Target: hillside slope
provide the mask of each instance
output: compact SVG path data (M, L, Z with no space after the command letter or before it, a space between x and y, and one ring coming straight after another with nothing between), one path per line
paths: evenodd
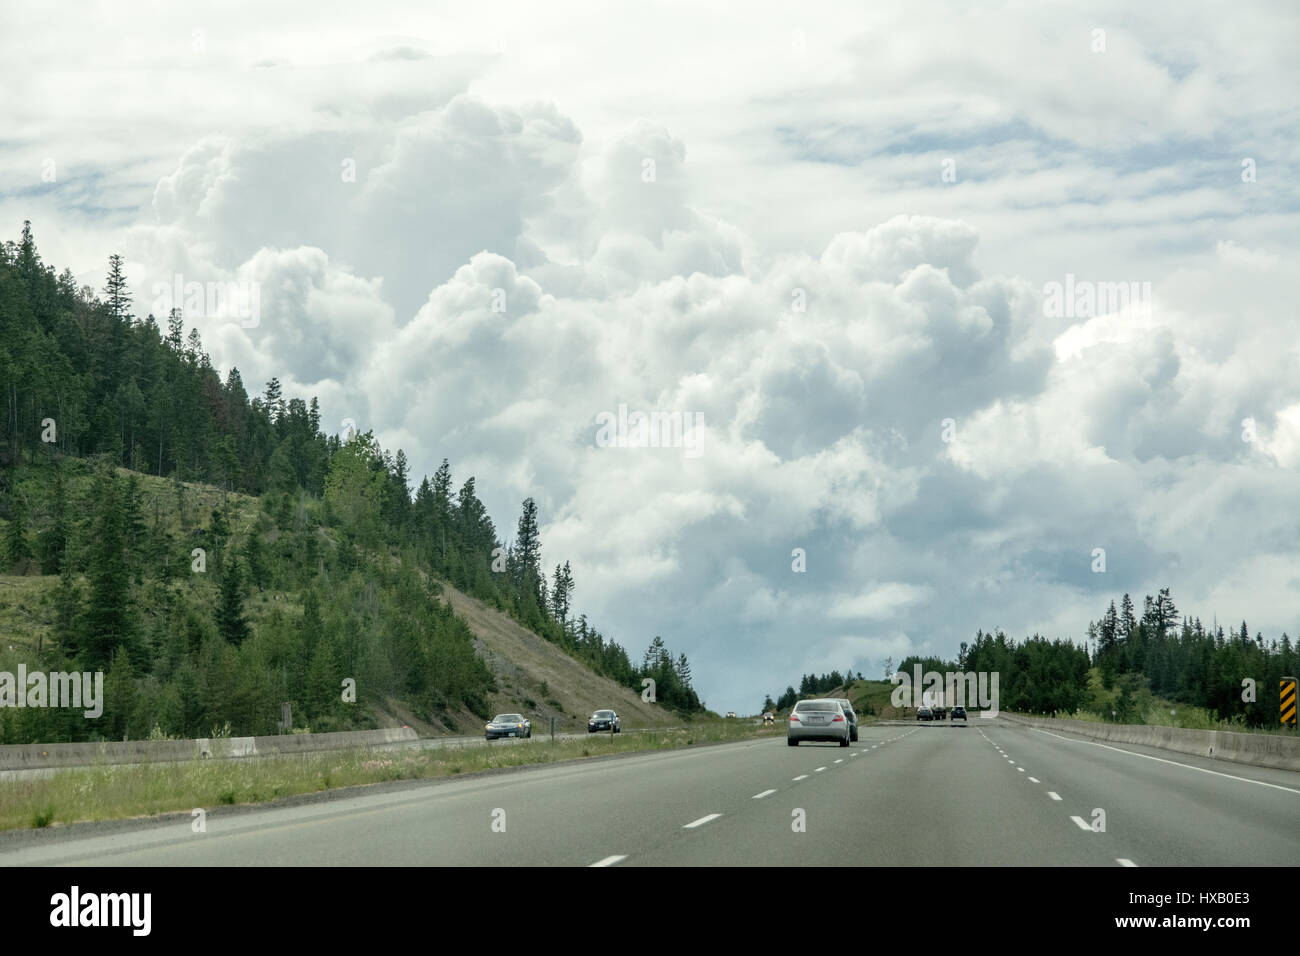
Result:
M550 717L555 716L557 729L581 729L593 709L612 708L622 716L626 727L650 726L675 722L679 719L656 704L644 702L636 692L590 670L584 664L503 613L441 581L443 596L458 615L467 621L475 637L477 649L497 679L497 691L488 697L497 712L522 712L533 720L538 730L549 727Z

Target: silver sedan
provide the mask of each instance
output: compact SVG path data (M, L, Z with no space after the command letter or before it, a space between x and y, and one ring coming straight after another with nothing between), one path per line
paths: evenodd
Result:
M841 704L835 699L816 699L797 702L791 712L788 721L787 746L796 746L802 741L826 741L837 742L842 747L849 747L851 731L850 723Z

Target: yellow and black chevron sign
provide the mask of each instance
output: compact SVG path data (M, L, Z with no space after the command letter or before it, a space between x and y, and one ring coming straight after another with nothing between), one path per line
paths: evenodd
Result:
M1280 720L1283 725L1295 726L1297 721L1297 680L1293 677L1287 677L1280 680Z

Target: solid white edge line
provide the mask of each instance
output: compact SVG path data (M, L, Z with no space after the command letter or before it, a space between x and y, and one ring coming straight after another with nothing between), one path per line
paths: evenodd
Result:
M1072 815L1070 819L1081 829L1091 832L1091 828L1087 822L1077 815Z
M720 817L721 813L712 813L698 819L682 826L684 828L696 828Z
M769 789L753 796L752 799L761 799L772 794L777 791L774 789Z
M1293 793L1300 794L1300 790L1249 778L1237 776L1194 766L1167 759L1125 750L1097 742L1066 737L1036 728L1031 729L1070 742L1090 744L1130 755L1153 760L1196 771Z
M627 858L627 855L612 855L589 865L589 868L598 868L611 866Z

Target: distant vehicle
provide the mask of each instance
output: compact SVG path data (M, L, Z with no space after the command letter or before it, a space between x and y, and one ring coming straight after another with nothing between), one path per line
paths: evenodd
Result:
M775 715L771 712L765 712L762 717L764 725L773 725L775 722Z
M916 718L919 721L934 721L934 712L928 707L923 706L918 708Z
M736 713L734 712L728 712L724 715L725 717L726 718L736 718Z
M814 699L800 701L794 705L788 720L787 745L793 747L804 741L833 741L844 747L849 747L851 730L850 723L840 702L834 699Z
M531 738L531 722L519 714L501 714L496 716L485 726L485 736L488 741L502 737L514 737Z
M967 719L967 713L964 707L959 705L953 707L950 713L950 721L955 721L960 720L966 723Z
M858 717L853 709L851 701L847 699L841 698L836 699L841 705L850 722L851 734L850 739L854 742L858 741L859 737L859 730Z
M611 731L616 734L621 732L621 719L614 710L596 710L588 720L588 732Z

